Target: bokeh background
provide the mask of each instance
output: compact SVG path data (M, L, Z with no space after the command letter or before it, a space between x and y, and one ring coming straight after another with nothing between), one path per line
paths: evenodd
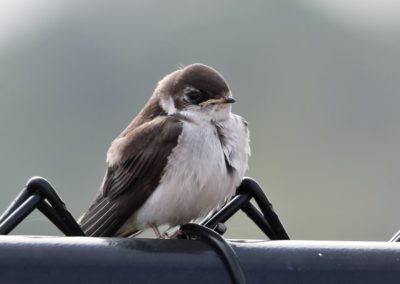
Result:
M214 66L224 75L238 101L233 110L248 119L251 129L252 155L248 174L260 182L293 239L354 240L388 240L400 227L400 111L400 2L393 0L379 0L215 1L138 1L0 0L0 210L4 210L32 175L41 175L50 180L76 218L84 212L100 184L105 168L105 153L110 143L138 112L151 94L158 80L181 65L200 62ZM241 214L229 222L227 236L233 238L263 238L262 234ZM39 214L33 214L14 234L60 234Z

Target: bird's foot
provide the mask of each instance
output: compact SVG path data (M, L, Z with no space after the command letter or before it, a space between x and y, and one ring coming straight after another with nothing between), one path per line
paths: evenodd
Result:
M155 234L158 239L164 239L166 238L166 234L164 233L165 234L161 234L157 226L156 225L152 225L151 227L153 230ZM168 235L167 236L168 238Z
M170 237L166 232L164 234L170 239L180 239L183 235L182 231L180 229L176 230Z

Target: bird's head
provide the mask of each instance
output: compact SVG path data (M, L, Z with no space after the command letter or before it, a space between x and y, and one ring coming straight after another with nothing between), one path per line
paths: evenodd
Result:
M162 79L159 83L155 93L159 100L160 105L165 112L169 114L180 114L194 119L199 118L210 119L218 121L228 119L231 109L231 104L235 102L228 86L221 74L211 67L201 64L192 64L171 73Z

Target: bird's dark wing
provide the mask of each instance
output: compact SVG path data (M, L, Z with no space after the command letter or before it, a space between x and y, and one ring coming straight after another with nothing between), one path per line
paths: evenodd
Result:
M121 155L120 161L108 167L106 173L103 183L94 201L87 212L82 216L79 222L86 235L93 236L113 236L129 217L138 209L139 209L156 188L161 178L169 156L175 146L182 131L182 124L177 118L169 116L164 116L145 123L130 131L123 136L118 138L116 144L110 147L117 147L117 150Z

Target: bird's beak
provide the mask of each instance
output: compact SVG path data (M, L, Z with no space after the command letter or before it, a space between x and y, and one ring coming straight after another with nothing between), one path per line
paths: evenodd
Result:
M215 99L211 99L201 103L200 102L200 106L206 106L214 104L228 104L235 103L236 101L235 99L231 97L226 97L228 98Z
M236 101L234 98L230 97L226 98L225 98L223 103L226 103L224 104L229 103L235 103Z

